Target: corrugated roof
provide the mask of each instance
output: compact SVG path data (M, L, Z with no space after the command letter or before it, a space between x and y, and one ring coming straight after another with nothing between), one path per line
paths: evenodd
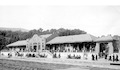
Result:
M10 44L8 45L7 46L7 47L12 46L23 46L27 44L27 41L25 40L20 40L22 41L18 41Z
M105 36L101 37L95 40L96 42L107 41L111 41L116 40L111 36Z
M48 42L47 43L47 44L51 44L64 43L68 43L81 42L91 42L95 40L96 39L98 38L89 34L79 34L81 35L76 35L66 36L56 37L50 41Z

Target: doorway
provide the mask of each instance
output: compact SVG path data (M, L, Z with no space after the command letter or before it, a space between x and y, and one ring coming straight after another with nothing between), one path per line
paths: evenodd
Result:
M108 43L100 43L100 58L104 58L107 54L108 56L108 46L107 48Z
M35 45L33 48L35 53L37 50L37 46Z

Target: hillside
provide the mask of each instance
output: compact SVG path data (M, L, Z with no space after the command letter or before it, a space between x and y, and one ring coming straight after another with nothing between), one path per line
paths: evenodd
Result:
M28 32L29 30L21 28L12 28L0 27L1 32L2 31L6 30L4 31L14 31L12 32L19 31L24 32Z

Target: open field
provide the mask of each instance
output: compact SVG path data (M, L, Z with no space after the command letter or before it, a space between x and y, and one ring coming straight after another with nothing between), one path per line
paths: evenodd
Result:
M101 68L97 67L84 66L74 65L62 64L50 63L36 62L27 61L13 60L4 59L0 59L0 70L120 70L118 69Z

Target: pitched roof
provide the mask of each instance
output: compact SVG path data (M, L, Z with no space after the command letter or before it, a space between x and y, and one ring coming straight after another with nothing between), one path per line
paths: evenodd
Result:
M12 46L25 46L27 44L27 40L20 40L22 41L18 41L7 45L7 47Z
M27 40L31 40L31 37L30 39L18 41L7 45L7 47L12 46L25 46L27 44ZM35 36L41 37L40 36L44 38L47 38L53 34L50 34L42 35L38 36L36 33L33 37L37 37Z
M46 42L48 42L53 39L59 35L59 33L54 33L52 34L48 37L46 38Z
M64 43L68 43L81 42L91 42L95 40L96 39L98 38L89 34L79 34L81 35L77 35L65 36L55 37L55 38L48 42L47 43L47 44L51 44Z
M107 41L111 41L116 40L111 36L105 36L101 37L95 40L96 42Z

